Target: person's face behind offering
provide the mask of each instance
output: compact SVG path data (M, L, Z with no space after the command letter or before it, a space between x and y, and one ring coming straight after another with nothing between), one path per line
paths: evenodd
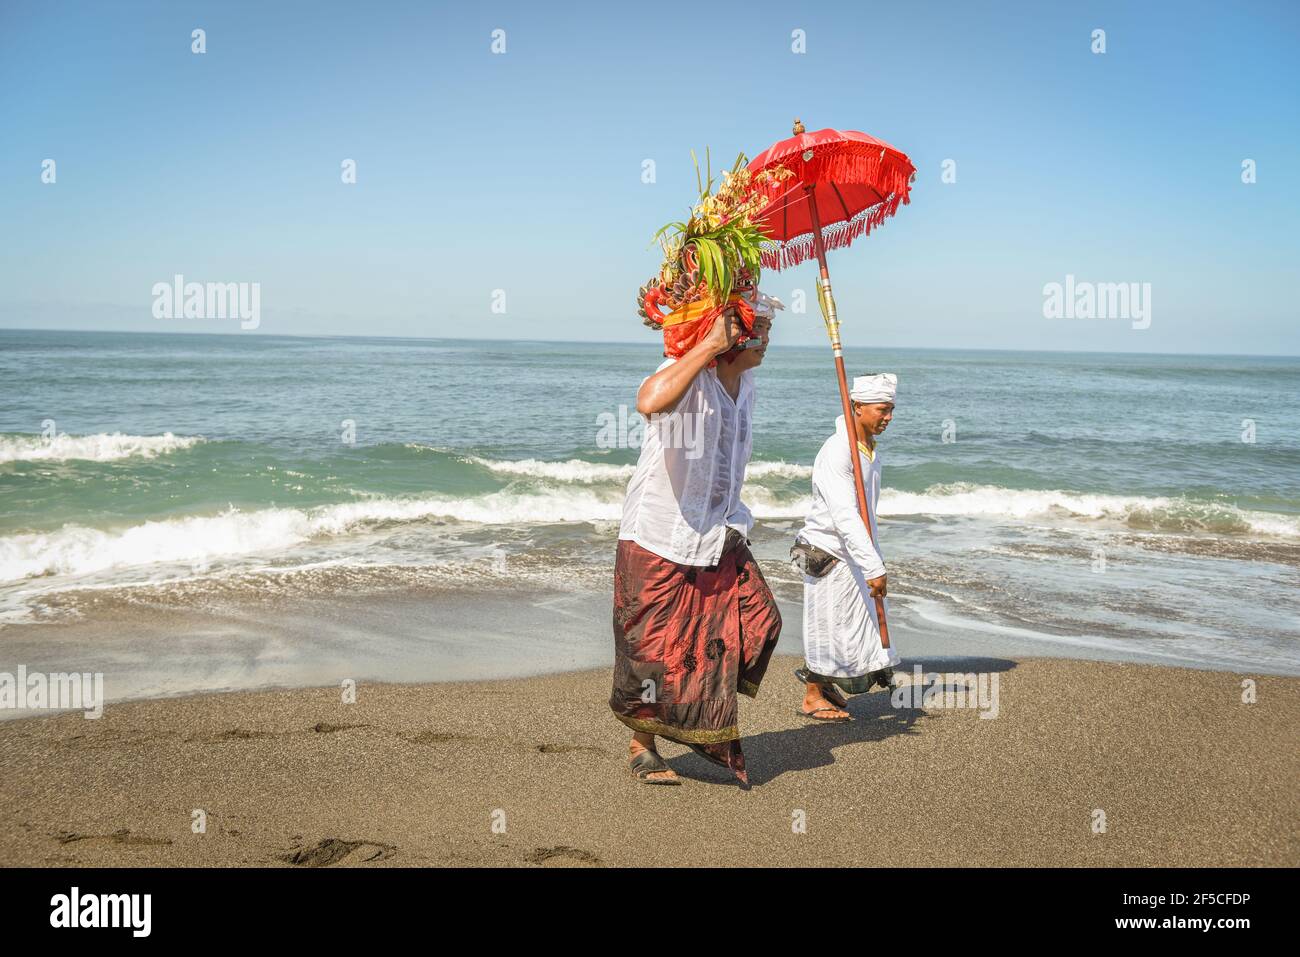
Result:
M762 363L770 339L771 319L763 317L756 317L753 329L753 337L761 340L761 345L741 350L735 361L741 369L754 368Z

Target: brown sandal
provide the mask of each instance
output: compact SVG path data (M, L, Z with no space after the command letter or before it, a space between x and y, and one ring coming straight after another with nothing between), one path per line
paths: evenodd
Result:
M834 683L815 682L821 689L824 698L841 710L847 710L848 701L843 692ZM794 672L795 676L807 686L812 676L806 667L797 667Z
M672 770L659 754L653 750L645 749L631 758L630 765L631 769L641 783L649 785L681 785L681 778L650 778L649 774Z
M823 683L820 687L824 698L833 705L842 710L847 710L848 700L838 686Z
M831 712L845 710L834 706L817 708L810 712L805 711L801 708L797 709L796 714L813 720L826 722L843 723L852 720L850 715L841 716L825 717L818 716L822 712Z

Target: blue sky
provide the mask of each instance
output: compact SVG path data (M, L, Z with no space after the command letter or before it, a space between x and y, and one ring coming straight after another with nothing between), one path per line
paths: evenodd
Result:
M237 332L237 320L155 320L151 286L180 272L187 280L261 283L260 334L348 334L638 341L653 337L635 315L635 290L659 265L649 236L693 200L692 148L726 162L788 136L795 115L809 127L862 129L908 152L919 170L911 204L870 237L829 257L847 345L1300 354L1295 227L1300 218L1300 3L961 3L549 4L85 2L0 5L0 327ZM1043 318L1043 286L1071 274L1079 281L1151 283L1151 322ZM817 345L826 338L814 304L806 314L780 316L774 342ZM796 287L810 291L815 265L764 275L764 289L788 300ZM357 161L357 184L340 182L342 160ZM206 30L207 53L191 53L192 29ZM1256 160L1258 182L1241 183L1242 160ZM41 183L41 162L57 161L57 183ZM956 160L957 183L940 182L943 160ZM1091 53L1091 32L1106 30L1106 53ZM505 289L506 314L491 312L494 289ZM492 32L505 30L506 53L491 53ZM807 53L791 52L793 30L805 31ZM655 160L657 182L641 182L643 160Z

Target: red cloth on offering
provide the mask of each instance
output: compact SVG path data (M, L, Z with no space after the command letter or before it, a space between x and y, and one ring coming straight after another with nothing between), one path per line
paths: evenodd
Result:
M678 359L696 345L709 331L722 309L712 305L697 318L673 324L671 315L664 321L664 356ZM743 332L737 343L737 347L753 335L754 311L751 304L740 296L732 295L728 304L733 307L742 327ZM739 353L739 348L733 348L719 357L730 364ZM716 364L716 359L709 364L710 368Z

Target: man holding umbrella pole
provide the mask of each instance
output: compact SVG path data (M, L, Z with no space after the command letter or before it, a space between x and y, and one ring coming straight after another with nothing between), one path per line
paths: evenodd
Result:
M779 271L815 257L818 267L817 298L829 339L842 410L837 433L823 447L817 461L823 465L820 484L814 467L814 490L822 495L823 509L815 507L806 531L827 547L821 556L807 544L792 551L792 558L806 573L805 627L813 626L814 636L830 636L817 661L830 670L858 673L822 675L801 668L799 677L813 680L800 713L821 719L846 720L845 701L832 686L864 691L877 681L887 684L895 653L891 651L884 598L886 586L883 564L874 546L874 504L880 485L873 438L889 424L897 378L891 375L858 377L851 394L846 375L839 319L832 290L826 251L845 248L873 231L908 202L917 170L906 154L882 140L858 131L827 128L809 133L797 118L791 136L762 152L746 167L766 200L759 221L765 237L761 265ZM851 521L843 501L846 480L856 508L857 522ZM849 586L856 588L866 611L853 606ZM817 578L823 572L841 585L822 587ZM838 623L825 618L848 609L848 617ZM777 179L765 175L776 167L786 172ZM838 540L842 559L830 552ZM868 540L864 545L857 530L866 530ZM808 598L813 601L813 618L809 621ZM842 677L863 681L838 681Z
M880 491L881 460L875 437L883 433L892 419L898 377L887 373L855 377L850 393L853 435L850 439L843 414L837 418L836 433L825 441L815 460L813 471L813 505L790 553L795 564L804 574L803 628L806 665L795 672L808 686L799 714L815 720L849 721L841 689L851 695L868 691L877 683L889 688L892 669L900 663L896 651L881 640L880 615L887 590L886 569L876 543L876 508ZM868 525L859 512L850 447L860 459L868 506Z

